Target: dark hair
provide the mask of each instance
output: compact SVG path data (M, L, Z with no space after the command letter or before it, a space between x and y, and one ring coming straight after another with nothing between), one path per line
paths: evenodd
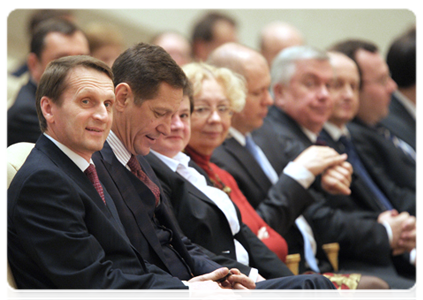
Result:
M213 36L213 27L216 22L220 20L226 21L236 27L236 23L235 20L228 16L218 12L210 12L205 15L194 25L192 35L192 41L193 43L198 40L207 41L212 41L214 37Z
M36 27L41 23L49 19L58 18L66 19L70 21L74 18L74 15L72 10L62 9L40 9L35 11L34 12L28 21L27 28L27 29L29 36L32 36Z
M175 88L179 88L184 89L188 82L186 75L182 70L166 51L160 46L143 43L139 43L123 52L115 61L112 67L114 78L114 83L115 87L119 84L124 82L128 84L134 92L135 97L135 102L138 106L145 100L153 99L157 94L161 84L164 82Z
M56 103L60 105L63 100L61 97L64 92L68 87L68 83L67 80L71 71L72 70L78 67L89 69L93 69L106 74L113 81L113 74L110 68L103 62L90 56L84 55L77 55L75 56L68 56L57 59L49 63L41 78L36 91L36 108L41 130L43 133L47 128L46 121L42 113L40 105L41 98L45 96L51 99L53 103Z
M189 80L188 83L183 90L183 96L188 96L190 103L190 112L192 115L192 113L194 109L194 93L192 84Z
M342 53L346 55L354 61L357 66L359 72L360 78L360 87L362 84L362 71L356 59L356 55L357 51L361 49L372 53L377 53L379 50L377 46L373 43L368 41L360 40L346 40L336 44L329 48L329 51L337 51Z
M416 84L416 28L414 27L401 36L395 39L391 45L388 51L387 58L387 63L389 67L391 74L393 80L397 83L399 87L408 87Z
M30 52L34 53L40 60L41 54L45 48L45 38L49 33L54 32L58 32L63 34L67 36L72 36L75 32L80 31L83 33L81 29L80 29L73 23L67 20L59 18L52 18L54 19L49 19L40 23L35 29L31 39L30 48Z

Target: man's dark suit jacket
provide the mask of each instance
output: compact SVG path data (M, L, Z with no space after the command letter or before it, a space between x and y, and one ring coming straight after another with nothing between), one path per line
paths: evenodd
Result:
M414 149L416 149L416 119L412 116L398 99L396 94L393 92L391 99L388 116L381 121L381 124L387 128L395 135L403 140L410 145Z
M247 199L267 224L273 228L280 234L284 236L291 226L295 223L295 219L300 215L307 206L314 202L314 198L297 182L290 177L284 174L281 175L277 183L273 185L257 162L247 149L241 145L232 137L224 141L222 145L215 149L212 156L211 161L227 171L233 176L241 190ZM284 159L289 155L280 151L278 155L272 157L287 164L290 160ZM290 147L287 151L292 151ZM278 174L282 174L281 170Z
M350 122L347 126L351 134L353 142L360 158L370 175L377 184L390 199L398 210L403 211L408 211L411 215L416 215L416 165L415 161L408 156L401 150L395 147L395 145L376 131L377 129L367 126L357 118Z
M171 245L181 258L184 266L192 276L196 276L211 272L222 266L213 261L196 246L189 241L186 236L182 236L176 220L168 206L161 190L161 204L155 209L155 199L150 189L118 161L107 141L103 149L93 155L93 160L96 166L100 180L104 185L111 196L117 208L122 223L131 242L146 260L175 276L186 276L186 270L180 270L181 262L174 262L173 258L166 257L159 239L154 228L153 217L162 225L173 233ZM147 161L142 157L138 157L141 167L150 179L160 187L160 183ZM179 278L186 280L191 278Z
M287 240L289 253L299 253L304 259L304 241L301 233L295 224L295 220L307 207L313 203L315 198L295 180L283 173L277 183L273 185L258 163L246 148L241 145L233 138L229 138L220 146L214 152L211 160L220 167L226 170L234 177L243 193L249 201L261 216L270 226L276 230ZM276 147L268 150L276 152L271 157L274 165L282 166L287 164L290 158L299 151L299 145L294 141L284 149L279 149ZM319 263L319 269L323 272L334 271L319 243L316 255ZM302 273L308 270L305 265L305 260L301 259L298 272Z
M37 141L41 134L38 117L36 112L35 97L37 87L31 80L27 84L22 87L18 94L14 104L9 109L7 113L8 131L7 146L20 142L29 142L34 143Z
M156 173L162 184L164 191L170 200L177 219L182 230L192 241L217 254L226 256L236 261L235 251L234 238L225 216L215 203L189 182L179 174L173 171L158 158L154 154L150 153L146 158ZM248 266L257 268L262 276L266 278L274 278L292 275L292 274L283 262L270 250L257 237L241 220L240 212L235 205L240 223L240 232L234 237L248 250L250 262ZM190 162L199 172L207 177L200 167L193 162ZM244 273L248 275L249 271Z
M349 211L353 211L357 209L362 209L372 211L379 213L383 212L385 209L381 207L372 192L363 180L355 172L351 184L352 195L348 198L354 201L347 202L343 201L339 201L338 197L327 197L326 199L330 202L332 207L339 208ZM383 186L378 186L381 191L383 192L397 211L407 211L415 216L415 195L411 190L394 187L389 190ZM325 129L323 129L319 136L325 141L326 145L334 149L339 153L342 153L342 146L329 135ZM372 178L376 185L381 182L375 177ZM368 170L369 174L375 176L375 170Z
M65 289L142 288L186 288L182 282L159 268L146 262L132 246L125 234L110 196L105 192L107 207L103 202L93 185L80 169L55 145L49 139L42 135L22 167L17 173L8 190L8 257L10 266L18 287L26 289L48 289L61 288Z
M336 242L340 243L339 261L340 269L351 271L362 269L361 273L369 269L371 265L375 266L375 272L382 267L391 268L383 273L392 272L393 265L389 240L385 227L377 222L378 214L372 211L361 209L348 211L332 207L326 199L328 195L315 183L309 190L316 198L316 203L311 205L303 214L312 228L316 238L321 244ZM299 141L302 145L300 152L313 144L294 120L281 110L273 106L269 110L268 116L265 118L263 126L253 133L256 143L260 146L267 156L273 155L269 149L277 147L283 148L286 142ZM343 201L347 203L352 203L356 201L349 196L338 195L338 201ZM391 283L395 285L395 281L390 281L389 278L383 278ZM282 166L274 166L276 170ZM403 263L409 265L408 261Z

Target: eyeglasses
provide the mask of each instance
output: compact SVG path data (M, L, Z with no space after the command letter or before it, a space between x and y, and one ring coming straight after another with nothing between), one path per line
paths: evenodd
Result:
M230 107L231 106L223 105L219 105L216 107L212 108L211 106L202 105L198 106L195 106L192 114L200 118L204 118L205 119L210 117L215 110L221 118L227 118L231 116L232 116L233 112Z

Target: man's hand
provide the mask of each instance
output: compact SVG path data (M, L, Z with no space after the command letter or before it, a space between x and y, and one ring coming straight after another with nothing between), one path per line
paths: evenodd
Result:
M232 274L228 277L226 281L228 281L231 285L233 289L255 289L255 282L245 275L241 273L238 269L232 268L230 271Z
M391 247L393 251L393 255L399 255L407 251L409 251L415 247L415 218L411 216L406 212L399 213L395 210L389 210L391 211L386 211L380 214L378 218L379 223L387 222L391 228L393 237L391 243Z
M352 175L353 169L350 163L345 161L337 165L330 167L323 172L321 179L321 185L324 190L332 194L338 194L347 195L351 194L350 186L352 179Z
M300 164L310 171L315 177L320 174L330 167L341 164L343 162L347 159L347 154L339 154L333 149L329 147L325 146L317 146L313 145L304 150L294 161L295 162Z
M266 227L264 226L262 227L258 230L257 237L261 240L269 238L269 234Z
M192 278L188 281L189 286L192 292L190 300L197 300L201 299L210 300L237 300L243 297L239 295L236 295L232 290L231 286L228 282L227 285L230 287L225 287L221 284L216 281L226 276L229 272L229 268L220 268L210 273L199 276Z

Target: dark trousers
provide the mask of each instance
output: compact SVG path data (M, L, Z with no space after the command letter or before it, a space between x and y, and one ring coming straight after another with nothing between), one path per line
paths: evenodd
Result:
M271 279L263 281L256 283L256 289L335 289L335 288L331 281L325 277L321 275L315 274L309 275L301 275L291 276L280 278Z

